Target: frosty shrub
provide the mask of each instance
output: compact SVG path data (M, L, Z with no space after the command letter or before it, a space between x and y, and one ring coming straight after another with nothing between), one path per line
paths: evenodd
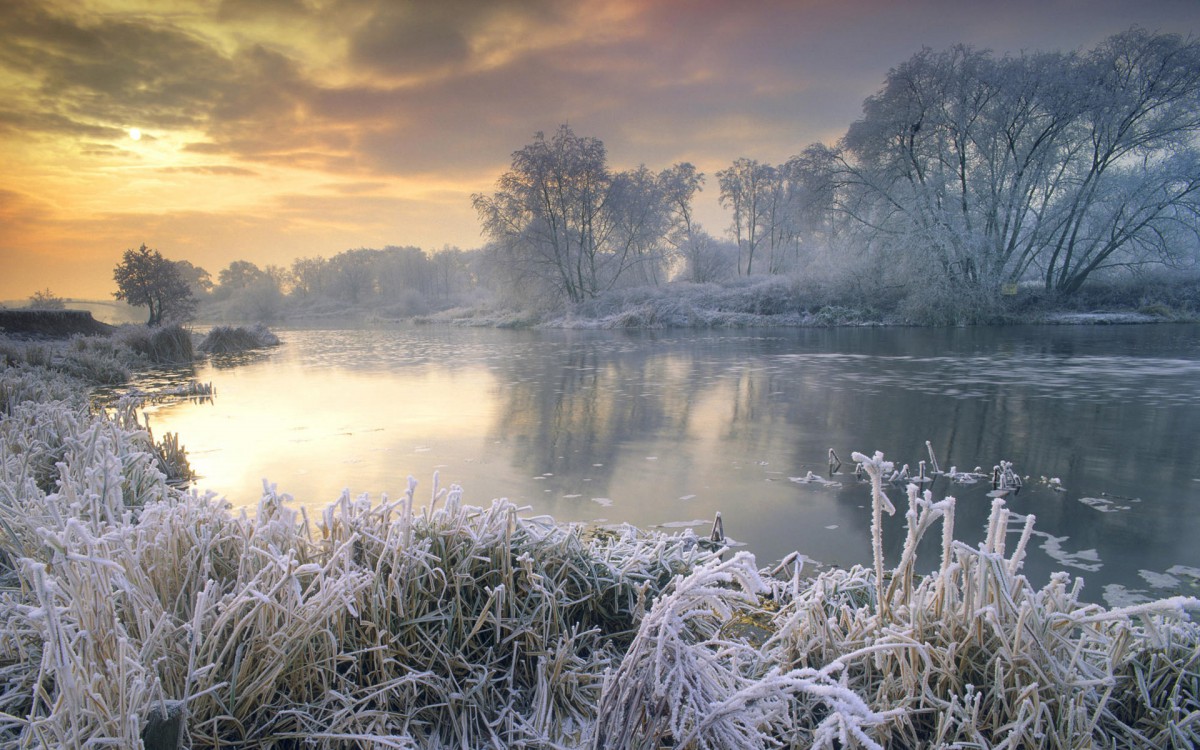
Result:
M235 326L217 326L211 329L198 347L198 351L209 354L219 354L232 353L275 346L280 343L279 339L264 326L259 323L251 327Z
M156 327L140 326L123 326L117 333L115 337L147 361L154 364L183 364L191 362L195 359L195 351L191 333L180 324L171 324Z

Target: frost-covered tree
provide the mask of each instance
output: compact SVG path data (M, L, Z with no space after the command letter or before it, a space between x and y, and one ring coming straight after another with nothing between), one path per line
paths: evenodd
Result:
M605 146L598 138L578 136L565 124L548 140L542 131L535 134L533 142L513 154L511 169L500 177L497 191L491 195L475 194L472 199L483 225L483 231L512 266L521 268L524 276L534 277L572 303L595 296L605 285L605 276L612 276L606 244L607 236L605 204L612 181Z
M244 260L238 260L232 262L218 273L218 285L214 294L221 299L226 299L236 292L251 287L265 279L267 275L257 264Z
M703 274L705 264L701 256L712 241L694 217L692 205L695 194L703 189L705 175L688 162L681 162L659 173L658 180L667 211L668 228L666 240L673 249L673 260L682 264L688 272L688 279L695 282L708 280L696 277L696 273Z
M136 250L126 250L121 261L114 270L114 280L119 288L114 297L135 306L147 306L149 310L148 325L153 326L166 322L178 322L190 319L195 310L196 302L188 285L182 277L175 263L165 258L157 251L143 244Z
M732 212L730 232L739 247L739 273L745 275L753 274L754 261L765 253L766 272L775 274L795 270L799 260L799 252L803 239L803 210L807 187L801 179L802 173L794 159L778 166L764 164L752 159L739 158L727 169L717 172L721 205Z
M612 249L621 260L622 270L628 269L635 285L657 285L666 279L672 247L667 239L671 229L671 207L660 183L659 176L643 165L636 169L614 174L606 202L612 223Z
M671 209L655 174L644 167L617 174L608 169L605 145L597 138L578 136L564 124L549 138L539 131L532 142L513 154L511 169L499 178L496 193L473 195L473 202L489 244L488 254L494 267L526 291L553 301L582 302L612 288L633 269L641 269L640 281L653 283L663 276L668 232L671 226Z
M328 279L329 273L328 262L321 256L298 258L293 261L290 268L290 282L293 295L305 299L317 296L324 292Z
M927 48L890 72L881 91L864 102L863 118L853 124L835 149L811 148L805 155L806 179L813 195L857 233L856 245L918 264L926 274L985 289L1027 278L1039 278L1047 289L1072 294L1096 271L1154 263L1173 263L1195 249L1200 201L1200 42L1135 29L1112 37L1092 50L1071 54L1026 54L1001 58L960 45L938 53Z
M762 226L769 206L771 187L776 177L774 167L749 158L739 158L729 168L716 172L720 190L719 203L733 214L730 229L739 249L738 273L743 276L752 274L755 255L762 240Z
M197 266L186 260L174 261L181 277L189 287L194 297L198 299L205 297L213 292L214 286L210 273L204 268Z

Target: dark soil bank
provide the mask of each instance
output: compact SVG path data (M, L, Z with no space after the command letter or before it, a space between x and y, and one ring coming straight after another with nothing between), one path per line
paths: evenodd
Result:
M79 334L86 335L99 335L108 334L116 329L112 326L95 320L90 311L76 310L0 310L0 333L15 336L45 338L64 338Z

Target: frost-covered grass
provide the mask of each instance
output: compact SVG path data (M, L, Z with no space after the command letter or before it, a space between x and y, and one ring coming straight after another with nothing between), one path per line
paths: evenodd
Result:
M236 513L215 497L172 488L148 434L129 407L107 414L90 411L72 380L26 365L0 374L0 747L138 747L154 716L177 716L191 747L326 748L592 747L596 748L941 747L1193 747L1200 738L1200 631L1188 618L1200 602L1179 598L1111 610L1078 601L1078 584L1061 574L1037 590L1019 572L1033 524L995 503L985 543L975 548L954 540L954 502L908 489L908 538L897 561L884 560L880 533L892 506L883 486L892 469L880 456L855 456L872 479L875 565L804 576L798 566L780 565L781 577L759 570L752 554L720 554L695 537L560 525L547 518L528 518L507 501L469 506L458 488L432 488L422 505L413 485L399 500L341 497L316 519L290 508L289 498L266 485L255 514ZM941 561L920 562L915 554L922 536L941 531Z
M1018 519L996 499L985 543L975 548L954 540L954 499L934 500L908 485L907 538L899 560L890 569L884 565L880 528L884 513L894 512L882 480L893 468L878 454L871 458L855 454L872 478L874 567L824 571L811 580L765 580L746 554L700 568L678 581L651 609L618 670L609 676L601 702L594 747L758 747L1193 748L1200 739L1200 631L1188 615L1200 609L1200 601L1181 597L1113 610L1079 602L1079 581L1057 573L1045 588L1035 589L1019 572L1034 519ZM941 565L924 576L918 574L916 551L920 538L941 523ZM756 639L728 626L741 620L758 622Z
M714 557L714 550L692 536L651 535L627 527L594 534L539 518L524 518L502 499L485 508L464 505L459 489L433 490L428 508L416 508L413 490L397 501L341 498L317 522L295 512L268 486L253 517L235 513L211 496L180 492L169 485L146 432L128 415L93 414L81 402L43 401L30 370L0 372L13 406L0 424L4 448L0 490L0 569L10 586L0 599L0 746L137 746L148 719L166 707L183 717L192 746L252 747L358 747L370 736L371 746L540 747L581 737L593 718L605 669L616 663L632 638L641 612L673 578Z
M763 276L718 285L678 282L656 287L639 287L608 292L595 299L573 307L565 315L545 321L544 325L551 327L616 329L621 328L721 328L763 326L824 326L878 322L883 319L866 305L856 308L836 304L831 289L793 277Z
M125 345L147 362L153 364L177 364L193 362L196 353L191 333L179 324L151 328L146 326L122 326L113 337Z
M281 341L262 324L257 324L251 327L235 326L217 326L213 327L198 346L198 351L210 354L225 354L275 346Z
M75 336L65 339L31 341L0 336L0 366L26 365L51 369L79 379L91 385L120 385L130 380L132 370L154 365L190 363L196 358L191 335L183 326L175 325L152 328L140 325L125 325L110 335Z

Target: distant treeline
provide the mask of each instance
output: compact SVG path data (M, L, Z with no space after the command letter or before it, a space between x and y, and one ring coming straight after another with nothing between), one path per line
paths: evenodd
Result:
M351 249L328 258L319 256L294 259L290 266L268 265L263 268L248 260L236 260L220 271L215 281L209 272L184 260L178 263L194 294L202 304L201 313L233 318L270 321L292 314L330 315L370 310L385 315L403 317L425 313L465 303L478 284L478 268L481 252L446 248L432 254L415 247L388 247L381 249Z
M864 102L863 115L835 145L815 144L778 166L742 157L716 175L721 205L730 212L729 243L715 239L693 221L689 203L706 178L685 162L655 174L644 167L620 173L608 170L603 143L562 127L549 139L543 134L513 156L511 169L499 178L495 193L474 196L491 252L504 260L506 286L519 289L519 298L581 303L615 289L651 284L670 278L699 282L762 274L783 274L827 282L852 294L847 304L888 301L920 318L941 308L980 310L1022 287L1061 299L1076 295L1088 281L1150 271L1194 269L1200 256L1200 41L1133 29L1080 53L1032 53L1001 57L961 45L942 52L925 49L889 72L881 90Z
M828 306L867 309L896 321L966 322L1005 318L1021 294L1024 306L1076 304L1088 287L1196 279L1200 246L1200 41L1133 29L1082 52L1003 56L959 46L943 51L923 50L889 72L880 91L864 101L863 114L834 145L815 144L778 166L743 157L715 174L716 190L731 221L715 235L695 220L693 201L707 177L686 161L661 169L612 170L602 140L577 135L566 124L517 150L493 191L472 196L487 243L481 249L426 251L411 246L348 250L329 258L298 258L287 268L237 261L212 276L184 261L178 266L197 297L228 317L267 320L298 312L317 315L368 309L384 316L405 317L461 306L548 311L585 311L638 290L672 283L729 285L755 293L754 277L785 276ZM1134 306L1164 302L1137 292Z

